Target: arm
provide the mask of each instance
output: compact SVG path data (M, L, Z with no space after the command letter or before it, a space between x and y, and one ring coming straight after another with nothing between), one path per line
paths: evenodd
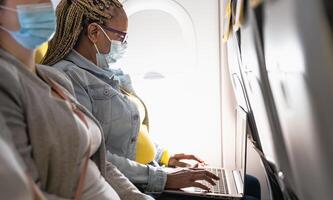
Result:
M203 160L196 156L191 154L186 154L182 153L178 154L175 154L171 156L170 155L167 149L165 149L161 147L157 144L155 142L155 145L157 152L155 159L155 161L162 165L164 165L170 167L177 167L196 168L200 166L205 166L206 164ZM198 162L192 166L191 164L184 162L181 161L184 160L192 160Z
M43 192L44 197L48 200L70 200L72 199L67 199L59 197L55 195L50 194Z
M167 179L167 173L160 167L155 167L148 165L143 165L134 161L128 159L109 152L107 152L107 160L113 163L129 180L135 184L142 186L147 192L161 192L164 190Z
M165 188L170 189L177 190L181 188L192 187L197 187L208 191L209 187L198 182L199 181L205 181L212 185L215 185L214 180L219 180L219 178L214 174L203 169L183 169L177 170L166 175L165 179L167 179L165 183ZM141 199L141 197L137 195L137 190L134 190L131 185L127 180L110 162L107 170L109 175L111 175L110 179L108 180L112 187L117 191L119 196L123 199L132 199L136 200L137 198ZM124 188L129 188L128 190L124 190ZM108 158L110 155L108 153ZM156 192L155 190L151 192ZM149 169L150 171L150 166Z
M163 192L166 180L166 173L160 168L153 167L142 165L138 163L122 157L112 154L108 152L108 161L112 162L122 173L134 183L144 187L146 191L153 192ZM71 80L75 93L77 100L86 108L92 113L92 103L89 95L86 90L83 86L82 81L78 76L76 72L71 70L66 70L58 69L63 73ZM111 184L112 188L114 186Z
M162 192L164 189L167 174L160 168L150 166L142 165L136 162L123 157L118 156L109 152L108 153L108 160L112 163L128 178L134 183L144 187L145 190L149 192ZM84 106L92 113L92 104L89 95L86 90L82 85L81 80L75 72L71 70L65 70L64 73L69 77L72 82L76 96L79 102Z
M187 169L175 170L172 172L167 174L163 171L160 172L165 173L163 174L158 174L158 169L159 168L152 167L148 165L148 170L146 167L146 169L151 176L150 171L157 174L152 176L152 178L155 178L159 176L163 176L165 174L165 182L163 182L163 188L177 190L181 188L192 187L198 187L205 190L209 191L209 187L206 186L196 181L200 181L202 180L207 182L212 185L215 185L214 180L219 180L219 178L214 174L203 169ZM118 188L110 183L115 189L120 191L121 193L126 191L122 191L121 187L125 186L121 186ZM150 189L150 191L155 193L159 191L157 191L151 190L152 188L149 188L149 180L148 181L148 187L146 188ZM127 168L126 170L128 170L132 173L133 171L130 170L137 170L139 169L131 169ZM119 160L125 162L126 159L125 159L121 157L118 157L123 159ZM138 163L131 161L132 166ZM110 155L115 156L117 156L109 153L108 154L108 158L110 158ZM150 187L156 187L156 185L151 185ZM128 196L124 196L130 199L133 199ZM161 184L160 182L156 182L155 184ZM141 172L137 171L139 172L134 172L135 173L133 174L140 173ZM115 182L114 184L118 185L120 184ZM161 188L161 185L157 186ZM122 199L123 197L119 194ZM157 171L154 172L154 170L157 170ZM122 168L117 167L120 169ZM128 162L131 160L127 161Z
M110 164L112 163L107 162L107 180L112 187L117 192L121 199L141 200L153 200L153 198L140 192L114 165Z
M9 144L0 138L0 161L1 165L0 170L0 190L1 198L6 199L23 199L32 200L33 195L30 187L28 179L24 172L24 167L21 162L17 158L13 150ZM6 127L1 126L1 130ZM1 131L1 135L2 133L4 131Z
M29 174L36 183L39 178L38 171L34 162L32 158L32 147L30 143L28 138L27 127L26 121L24 115L24 104L21 96L19 95L23 93L20 87L17 80L9 73L4 70L0 75L0 112L5 118L5 122L9 130L12 135L12 139L15 148L19 154L20 157L23 161ZM65 200L62 198L51 195L54 198L51 200ZM43 191L45 195L49 195L44 191Z

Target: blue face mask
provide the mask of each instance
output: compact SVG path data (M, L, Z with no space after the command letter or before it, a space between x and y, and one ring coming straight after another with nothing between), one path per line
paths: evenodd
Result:
M115 40L111 40L109 37L101 27L100 28L111 43L109 53L107 54L101 54L98 49L96 44L94 44L95 47L97 52L96 56L97 60L97 64L99 67L106 68L112 68L113 64L123 57L126 52L127 48L127 42L123 43L119 41Z
M122 43L119 41L114 40L110 40L111 44L110 51L108 55L106 57L108 63L114 63L123 58L126 52L127 48L127 43Z
M56 19L55 12L53 8L51 3L38 3L40 4L35 4L17 5L17 9L7 8L9 7L0 6L2 8L11 11L17 12L18 17L20 25L20 29L17 31L11 31L3 27L0 28L6 31L19 43L26 48L31 49L35 49L42 44L48 41L53 35L56 29Z

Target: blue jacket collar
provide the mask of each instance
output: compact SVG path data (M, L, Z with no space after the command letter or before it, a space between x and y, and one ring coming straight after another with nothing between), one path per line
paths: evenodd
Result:
M111 70L109 70L103 69L97 66L89 60L87 59L76 51L74 50L72 50L65 58L65 60L72 62L79 67L88 71L93 74L99 76L97 77L101 77L109 79L113 79L115 75L115 73Z

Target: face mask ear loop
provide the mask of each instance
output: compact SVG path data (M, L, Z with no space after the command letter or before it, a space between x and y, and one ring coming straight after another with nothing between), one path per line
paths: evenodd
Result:
M111 44L112 41L111 40L104 30L101 26L97 24L97 25L102 31L107 38L110 42Z
M109 41L110 43L110 51L111 49L112 41L106 33L102 27L98 24L96 24L102 31Z
M2 30L7 32L10 33L12 31L10 31L6 28L0 25L0 29L2 29Z
M17 14L17 10L12 8L7 7L0 5L0 9L3 9L9 11L16 12ZM9 31L9 30L2 26L0 26L0 30L1 29L9 33L12 31Z
M17 12L17 9L7 7L3 6L0 5L0 8L6 10L14 12Z
M96 44L95 42L94 45L94 46L97 52L96 57L97 66L99 66L101 62L100 60L102 56L103 58L105 63L107 63L107 61L104 55L103 57L102 54L101 55Z
M96 44L95 42L94 45L94 46L98 54L100 55L100 53Z

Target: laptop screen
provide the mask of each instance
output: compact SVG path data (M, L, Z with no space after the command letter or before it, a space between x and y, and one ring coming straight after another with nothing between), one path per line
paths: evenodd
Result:
M244 183L245 177L246 160L247 148L247 129L248 125L247 120L247 114L241 107L237 107L236 112L236 138L235 143L236 141L235 148L235 161L236 171L238 171L241 179L242 184ZM243 186L240 187L244 190ZM243 190L243 192L239 191L241 193L245 192Z

